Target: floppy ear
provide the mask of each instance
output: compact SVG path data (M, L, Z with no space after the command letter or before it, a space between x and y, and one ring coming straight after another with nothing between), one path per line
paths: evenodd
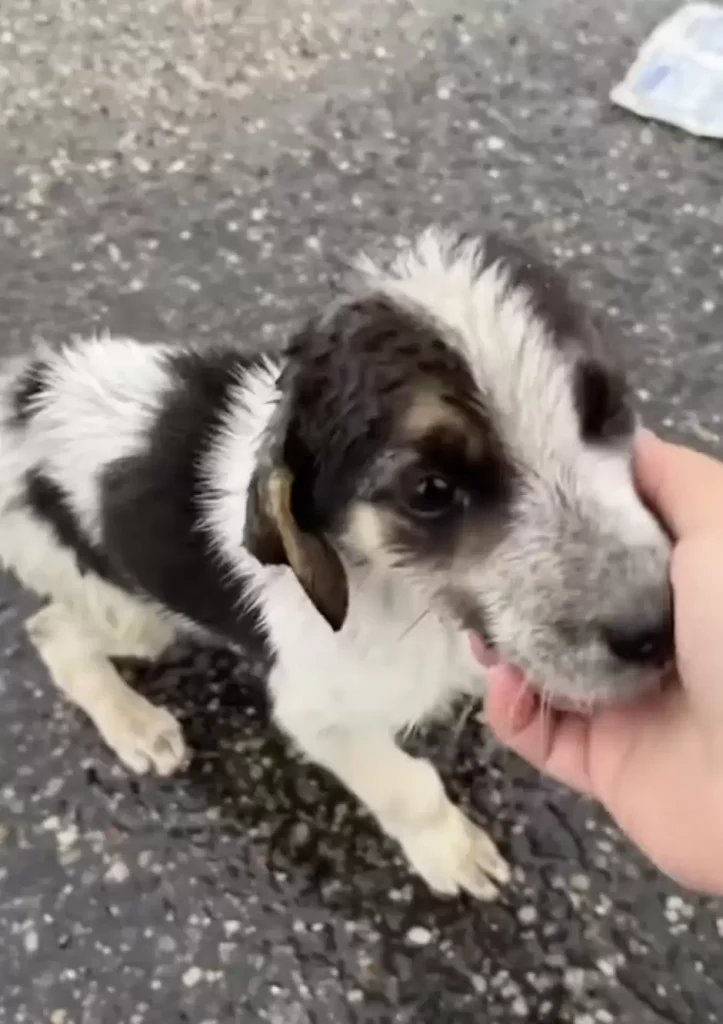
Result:
M345 571L337 554L325 539L301 530L293 515L291 497L293 479L288 469L276 467L256 475L253 481L248 502L244 543L249 552L263 564L289 565L309 598L334 631L339 631L345 620L348 607L348 585Z

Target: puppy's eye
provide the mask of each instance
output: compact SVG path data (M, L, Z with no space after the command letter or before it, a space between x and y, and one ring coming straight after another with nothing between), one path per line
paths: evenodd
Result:
M410 512L418 518L429 519L440 518L448 514L457 507L460 497L458 490L450 481L441 475L431 474L419 479L407 498L407 502Z

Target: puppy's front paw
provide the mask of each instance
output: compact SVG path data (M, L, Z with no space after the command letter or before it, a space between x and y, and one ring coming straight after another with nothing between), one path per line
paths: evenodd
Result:
M449 803L437 820L399 839L411 864L433 890L442 894L454 895L463 890L479 899L487 901L495 899L499 892L498 886L507 885L511 876L510 869L487 834L466 817L457 807Z
M162 776L169 776L186 765L190 757L180 725L168 710L154 705L138 694L132 693L127 695L103 716L103 721L98 723L105 740L127 768L140 775L153 771Z

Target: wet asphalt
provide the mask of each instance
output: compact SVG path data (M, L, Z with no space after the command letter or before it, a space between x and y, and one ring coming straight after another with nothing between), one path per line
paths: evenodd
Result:
M359 248L437 221L475 231L495 226L532 239L573 275L594 310L604 310L617 327L641 407L651 425L699 447L721 452L723 295L723 149L614 109L606 98L649 29L673 7L663 0L539 0L525 4L511 0L258 0L6 0L0 11L0 340L3 352L19 352L40 335L53 341L105 328L146 338L237 338L252 346L279 338L323 297L342 263ZM475 811L516 866L514 884L494 906L436 899L409 875L396 850L326 774L298 761L269 723L264 691L265 652L253 638L240 661L222 650L179 650L159 668L132 668L143 690L178 711L196 754L188 773L169 781L131 779L112 759L84 719L57 700L21 633L27 600L8 579L0 588L0 1016L1 1024L251 1024L482 1024L703 1024L723 1019L723 904L685 894L646 863L595 806L537 777L510 755L491 749L475 723L427 741L455 796Z

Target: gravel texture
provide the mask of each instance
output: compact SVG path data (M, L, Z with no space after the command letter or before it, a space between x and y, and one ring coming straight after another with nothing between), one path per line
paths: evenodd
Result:
M280 334L327 292L328 280L357 248L438 220L468 228L502 227L531 236L572 272L594 308L606 308L618 325L639 398L652 424L703 448L720 451L723 272L723 156L721 146L638 120L609 105L607 92L633 58L636 46L672 4L655 0L539 0L525 4L511 0L257 0L6 0L0 11L0 335L4 351L20 351L38 334L54 340L106 327L144 337L239 337L254 345ZM180 652L159 670L139 670L145 690L179 711L197 755L187 775L165 782L132 780L112 761L85 720L55 699L20 631L26 601L7 580L0 590L0 1023L12 1024L201 1024L266 1021L278 1024L451 1024L532 1021L538 1024L704 1024L723 1017L723 905L681 893L641 860L599 810L532 775L510 756L489 749L475 724L429 739L454 793L472 806L517 866L514 886L492 907L432 898L406 871L393 847L325 774L298 762L269 725L263 690L264 655L253 641L240 663L221 650Z

